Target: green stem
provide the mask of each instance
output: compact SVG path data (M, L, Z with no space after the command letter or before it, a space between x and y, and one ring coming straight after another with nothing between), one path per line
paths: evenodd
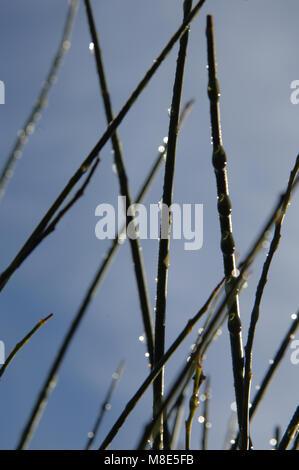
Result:
M16 164L21 155L24 146L28 138L28 136L32 134L35 126L41 116L41 112L47 104L47 99L52 86L56 79L58 71L65 53L69 50L71 33L74 22L78 4L78 0L72 0L68 11L62 36L57 52L52 63L48 74L39 94L38 98L33 107L23 127L20 131L15 143L8 157L0 176L0 201L4 193L12 174Z
M10 353L2 367L0 369L0 379L1 379L6 369L11 362L22 347L26 344L42 325L46 323L53 315L52 313L45 318L40 320L39 321L31 331L18 343Z
M118 384L123 371L125 364L123 360L117 370L113 374L111 383L106 396L101 406L100 411L97 418L86 445L85 450L91 450L95 439L99 430L101 424L109 405L110 405L111 399L116 388Z
M217 185L218 209L221 232L221 248L223 256L224 271L226 278L226 288L228 293L230 291L232 278L235 274L236 267L234 254L235 248L235 244L232 231L231 216L231 203L229 195L226 166L227 161L222 142L219 103L220 91L217 76L213 20L212 16L208 14L206 31L207 39L209 76L208 93L210 101L211 126L212 130L213 148L213 163ZM231 297L231 302L228 308L228 326L230 337L235 391L237 407L239 426L241 426L242 419L241 419L243 384L243 352L241 330L241 323L239 309L238 295L236 294Z
M168 145L165 170L164 183L162 199L162 211L158 263L157 288L155 314L155 333L154 356L154 365L156 365L163 356L165 351L166 302L167 294L167 284L169 261L169 251L170 241L171 219L170 208L172 203L177 141L180 109L185 65L185 61L189 35L189 30L186 30L180 41L173 92L168 137ZM164 367L154 382L153 389L153 416L154 420L163 400L164 390ZM157 436L154 436L154 449L164 449L163 428L163 415L160 415L160 421L157 430ZM184 5L184 22L190 13L192 5L192 0L185 0Z

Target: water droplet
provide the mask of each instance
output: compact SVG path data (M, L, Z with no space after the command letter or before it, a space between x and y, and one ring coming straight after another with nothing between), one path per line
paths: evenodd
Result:
M70 48L71 44L70 41L66 40L63 42L63 47L64 51L66 51Z
M145 357L149 357L149 352L146 352L145 355Z
M29 124L26 128L26 134L30 134L29 135L33 133L35 129L35 128L34 124Z
M121 234L118 238L118 244L120 244L120 245L124 243L126 238L125 234Z
M88 438L90 438L90 439L94 437L94 433L92 432L88 432Z
M298 319L297 318L297 314L295 313L294 313L291 315L291 319L294 320Z
M105 406L105 410L107 410L107 411L111 409L111 404L110 403L106 403Z
M270 245L270 242L268 240L264 240L262 243L262 247L265 249L268 249Z
M158 148L158 151L161 153L165 152L165 147L162 145L161 144Z
M198 330L198 334L202 334L204 330L203 326L202 328L201 326Z
M140 342L144 342L144 336L142 335L140 335L138 339L139 339Z
M260 388L260 385L256 385L255 388L256 390L260 390L261 386Z
M237 277L239 276L240 272L236 267L232 272L232 276L236 278Z
M237 410L236 402L235 401L231 403L230 407L232 411L236 412Z
M168 110L168 114L170 117L171 113L171 107L169 107Z
M204 402L206 399L207 398L205 394L201 394L200 397L200 401Z
M95 43L91 42L89 44L89 49L92 53L94 50L94 44Z
M209 429L212 427L212 423L210 422L206 422L205 427Z
M115 163L112 164L112 169L113 173L117 174L117 167Z
M21 158L22 154L23 153L19 150L15 150L13 154L14 158L18 159Z
M163 141L166 145L168 142L168 138L166 135L163 139Z
M269 361L269 364L273 364L274 362L273 358L272 360L271 358Z
M120 375L119 373L115 372L112 374L112 378L115 380L119 379Z
M206 65L205 69L206 67L206 70L209 70L209 65Z
M269 442L271 446L276 446L277 442L278 441L274 438L271 438Z
M198 422L201 423L203 423L205 421L205 417L203 416L199 416L198 418Z

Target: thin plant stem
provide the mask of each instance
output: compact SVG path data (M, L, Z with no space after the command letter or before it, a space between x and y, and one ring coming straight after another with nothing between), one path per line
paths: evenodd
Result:
M251 406L249 410L249 420L251 421L258 407L261 402L272 379L280 363L283 358L291 340L297 329L299 325L299 311L298 311L295 318L291 324L291 325L284 337L274 357L273 361L269 367L255 395ZM231 448L235 450L238 444L240 435L238 434L236 438L234 443Z
M93 428L89 434L89 438L86 444L85 450L91 450L95 439L98 433L101 424L106 413L109 408L112 396L118 384L123 371L125 365L125 361L122 361L117 370L113 374L111 383L106 396L101 406L100 411L97 418Z
M116 252L120 245L120 238L123 228L116 239L112 243L110 248L105 256L86 293L75 317L65 337L43 385L20 438L17 448L22 449L27 448L41 417L51 391L56 380L57 374L69 346L87 310L90 303L95 295L102 280L109 267ZM163 160L163 156L160 152L144 183L138 194L136 201L140 203L145 196ZM187 103L181 116L181 125L191 109L192 102Z
M194 378L193 388L193 392L189 402L189 414L187 419L185 422L185 446L186 450L190 450L191 440L191 432L192 424L194 417L199 405L199 400L198 395L200 386L206 378L203 373L201 363L198 361Z
M203 414L204 422L203 420L202 433L201 446L201 450L207 450L208 431L209 415L209 405L211 397L210 380L211 379L207 378L206 383L204 394L205 396Z
M277 447L277 450L286 450L295 435L296 431L297 433L299 429L299 406L297 406L295 413L294 413L280 442Z
M297 433L295 437L293 445L291 450L299 450L299 431L297 431Z
M275 426L274 433L275 443L276 441L275 447L277 451L277 449L278 445L281 439L280 437L281 435L281 430L280 426Z
M83 184L75 194L71 200L66 205L57 215L53 220L46 228L46 229L37 236L37 238L40 242L55 230L56 226L63 217L84 194L85 190L90 182L91 179L100 161L99 156L95 161L88 174Z
M128 403L118 419L115 423L102 443L99 449L106 449L110 444L122 426L129 415L145 392L159 373L161 369L184 340L191 332L194 326L199 320L209 309L212 301L217 294L218 291L222 285L223 281L222 280L214 290L205 304L193 318L188 321L185 327L158 363L133 396Z
M185 63L187 49L189 36L188 28L181 38L177 61L170 116L169 130L168 135L168 146L166 160L162 201L162 211L160 236L158 262L157 285L155 316L154 365L156 365L163 356L165 351L166 302L167 296L167 284L169 261L170 231L171 229L171 216L169 209L172 203L177 141L180 110L184 75ZM164 390L164 367L161 372L155 380L153 387L153 416L154 420L163 400ZM163 426L163 415L160 415L159 430L153 444L155 449L164 449ZM192 7L192 0L184 0L184 21L188 16Z
M36 247L35 242L37 235L44 230L54 215L80 179L85 173L120 124L139 96L146 87L163 61L167 56L175 44L189 27L189 25L198 13L206 0L200 0L192 10L184 22L180 26L168 42L143 78L139 83L125 104L114 119L109 125L104 133L85 159L70 179L66 185L27 240L21 249L10 264L0 276L0 291L4 288L8 281L16 270L31 253Z
M174 450L175 449L176 449L179 436L183 421L184 412L184 408L186 397L186 391L185 388L179 396L174 406L174 410L176 410L176 413L174 421L173 428L171 434L171 438L170 449Z
M13 350L12 350L4 363L0 369L0 380L8 366L20 350L31 338L39 329L39 328L47 322L53 315L52 313L45 318L40 320L39 321L29 333L18 343L16 345Z
M256 326L259 319L261 301L267 281L268 272L275 253L278 248L281 236L281 229L283 221L288 205L288 200L286 200L275 223L275 228L269 251L267 254L263 267L261 276L257 287L253 309L251 315L250 326L249 326L247 342L245 348L245 363L244 382L243 395L242 418L242 422L240 438L240 450L247 450L249 443L249 412L250 390L252 375L252 351Z
M150 364L153 364L154 344L154 336L152 314L149 297L140 240L138 236L134 215L128 213L128 209L133 203L130 190L119 138L117 130L111 135L111 140L120 188L121 195L125 197L125 206L126 224L132 226L134 233L134 237L129 237L130 244L141 309L149 358ZM93 43L101 93L103 99L106 117L108 125L114 118L114 114L112 108L100 45L99 38L96 28L94 17L90 1L85 0L88 22Z
M209 74L208 93L210 101L210 106L211 124L213 144L213 163L217 185L218 209L221 232L221 248L223 256L224 271L226 278L226 288L229 293L232 277L235 274L236 266L234 253L235 249L235 244L232 231L231 216L231 203L229 195L226 165L227 161L222 142L219 103L220 91L217 76L217 72L215 48L213 17L208 14L206 33L207 37L208 59ZM228 307L228 326L230 337L235 392L236 398L239 426L241 426L241 419L243 384L243 352L241 330L241 323L238 298L237 294L232 296L231 303Z
M299 311L298 311L295 318L292 323L281 343L266 374L254 398L251 406L249 412L249 419L252 419L265 393L267 388L285 353L293 336L295 333L299 325Z
M41 116L41 112L47 106L47 99L52 86L55 82L59 68L62 62L64 56L69 49L71 33L75 18L78 4L78 0L72 0L69 7L64 27L61 41L47 76L43 84L38 97L31 111L24 124L22 129L18 132L18 136L3 168L0 177L0 201L3 196L6 188L12 175L18 160L21 156L24 146L28 138L34 131L36 125Z

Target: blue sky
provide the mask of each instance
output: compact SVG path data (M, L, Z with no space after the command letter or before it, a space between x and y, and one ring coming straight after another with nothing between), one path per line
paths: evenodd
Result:
M232 223L238 254L243 258L285 185L298 152L299 107L290 103L291 81L298 79L297 46L298 2L232 0L224 2L209 0L192 24L184 83L183 102L195 98L195 105L179 136L174 192L174 202L204 204L204 245L198 252L184 251L183 240L171 242L167 311L167 345L171 342L204 302L223 273L216 199L216 185L211 160L209 109L207 86L205 24L208 12L214 15L223 139L228 158L229 188L233 206ZM70 211L57 228L22 265L1 293L1 340L5 342L7 352L43 317L53 311L54 317L24 348L5 373L0 388L1 419L0 448L14 448L54 356L109 245L95 237L95 207L102 202L116 204L119 189L116 176L112 170L111 145L108 141L101 154L101 163L84 197ZM127 242L121 248L69 349L60 372L58 383L31 444L32 449L82 449L112 375L122 358L126 360L126 368L98 438L99 443L147 373L144 345L137 340L143 331L129 246ZM105 130L106 123L98 88L94 57L89 50L90 39L84 6L80 1L70 48L35 133L30 137L0 206L2 224L1 237L1 266L4 270L57 195ZM40 89L58 45L68 6L68 1L13 0L2 2L0 20L0 78L6 86L6 103L0 107L0 159L4 163L18 131L22 126ZM114 111L118 111L182 20L182 0L128 0L98 0L93 3ZM298 195L295 196L286 216L279 251L274 259L262 304L260 321L257 328L253 360L253 389L261 380L271 358L290 323L290 316L298 307ZM167 132L177 48L175 47L119 128L131 191L135 195L148 171ZM256 448L268 448L275 425L286 426L298 402L298 366L291 364L289 350L252 424L252 438ZM210 376L212 385L210 448L222 449L234 399L228 334L224 326L223 333L211 348L204 364L204 372ZM110 447L116 449L133 449L151 414L151 395L149 391L138 405ZM239 299L245 340L256 285L267 251L256 259L248 286ZM142 244L151 301L154 308L158 245L156 240L144 240ZM195 337L195 332L184 344L166 368L166 388L185 361ZM146 204L157 203L162 196L163 168L146 198ZM193 429L192 448L198 447L202 425L196 423Z

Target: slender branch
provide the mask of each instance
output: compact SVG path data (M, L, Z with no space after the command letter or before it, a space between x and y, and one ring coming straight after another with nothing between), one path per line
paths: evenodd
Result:
M198 361L194 378L193 388L193 392L189 402L189 414L187 419L185 422L185 446L186 450L190 450L191 440L191 432L192 424L194 417L199 405L199 400L198 395L200 386L206 378L203 373L201 364Z
M281 361L282 360L291 340L297 329L299 325L299 312L298 310L296 317L291 324L291 325L283 339L274 357L273 361L270 366L266 373L264 378L253 400L252 405L249 410L249 420L252 419L259 405L262 400L269 385ZM239 434L238 434L231 448L236 450L239 440Z
M249 442L249 412L250 390L252 375L252 351L256 326L259 319L261 301L267 281L268 274L273 257L279 245L281 234L281 229L283 220L289 204L289 198L284 201L284 202L279 215L275 223L275 228L273 237L270 246L270 248L263 266L262 273L257 287L253 309L251 314L251 318L248 333L247 343L245 347L245 365L244 382L243 395L242 418L242 424L240 440L240 450L247 450Z
M183 420L184 412L184 408L186 397L186 391L185 388L179 396L173 408L176 412L171 437L170 449L176 449L179 436Z
M299 450L299 431L297 431L296 438L295 436L293 447L292 445L292 450Z
M52 313L45 318L40 320L39 321L31 331L18 343L16 345L12 351L10 353L2 367L0 369L0 379L1 379L6 369L11 362L22 347L26 344L42 325L44 325L53 315Z
M105 414L109 408L112 396L117 386L124 369L125 362L123 360L112 376L112 380L106 396L101 406L100 411L97 418L92 431L89 434L89 438L86 445L85 450L91 450L92 446L97 434Z
M69 50L71 33L74 22L78 4L78 0L72 0L68 12L63 31L62 38L46 79L41 89L38 97L23 127L19 132L17 138L4 166L0 176L0 201L3 196L16 164L22 153L23 148L27 140L28 136L34 132L35 125L41 116L41 112L47 104L47 98L52 87L55 82L60 65L65 54Z
M270 366L254 398L251 406L249 412L249 416L250 420L251 420L257 409L273 376L279 365L288 347L291 340L299 325L299 312L298 310L296 317L293 321L290 327L282 341L281 345L280 345L278 350L275 355L273 361Z
M207 38L209 75L208 94L210 101L211 126L212 130L213 146L213 164L216 176L218 200L218 208L221 231L221 248L223 256L224 270L226 278L226 288L229 293L231 286L231 280L234 275L236 267L234 254L235 248L235 244L232 232L231 217L231 203L229 195L226 167L227 162L225 153L222 142L219 103L220 91L217 76L215 48L213 19L211 15L208 15L206 32ZM243 390L243 353L238 296L233 295L229 306L228 319L228 326L230 337L235 391L239 424L241 427L242 392Z
M135 221L134 216L128 214L128 209L133 203L130 191L119 138L117 130L112 134L111 138L117 172L119 180L120 190L121 195L125 197L126 205L125 209L126 219L126 224L134 227L134 237L129 237L135 274L139 296L142 315L150 363L153 364L154 358L154 337L152 315L145 273L140 241L137 232L137 227ZM100 46L99 38L97 32L90 1L85 0L85 4L91 36L94 46L95 55L101 93L103 100L108 125L114 118L102 56Z
M57 215L53 220L46 228L46 229L37 236L37 240L41 241L54 231L57 225L62 218L84 194L85 190L89 183L100 161L99 156L95 161L88 174L83 184L75 194L69 202Z
M162 211L158 263L157 288L155 314L155 333L154 356L154 365L156 365L164 354L165 350L166 301L167 295L167 284L169 261L170 231L171 229L171 215L169 211L172 203L177 141L179 119L185 64L189 35L188 28L180 40L180 45L178 54L172 101L168 137L168 145L165 170L162 200ZM154 382L153 389L153 417L154 419L163 401L164 389L164 370L163 368ZM163 426L163 416L160 416L159 430L153 444L155 449L164 449ZM192 7L192 0L184 0L184 21L188 16Z
M212 302L223 282L223 280L214 290L205 304L193 318L189 320L186 326L173 343L164 355L156 365L145 381L142 384L134 395L127 404L124 410L116 422L113 426L101 445L100 449L106 449L110 444L129 415L150 385L157 376L162 368L191 331L194 326L197 322L208 310Z
M167 56L175 44L189 27L189 23L193 20L206 0L200 0L192 10L184 22L180 26L168 42L160 54L154 62L123 107L112 122L111 122L102 136L78 169L71 178L35 229L11 263L0 276L0 291L4 288L9 279L16 270L35 248L35 240L37 235L44 230L65 199L70 193L79 180L88 169L99 153L120 124L136 100L145 88L163 61Z
M204 404L203 416L204 418L202 430L201 449L202 450L207 450L207 441L208 433L209 413L209 404L211 396L210 383L209 377L206 381L206 384L204 393L205 397Z
M297 406L296 410L292 417L290 422L278 446L277 445L277 450L286 450L288 447L296 432L298 432L299 428L299 406Z
M69 346L87 310L89 305L96 293L98 288L120 245L119 242L122 229L112 244L94 277L86 293L75 317L66 335L43 385L23 431L18 445L18 449L25 449L29 444L30 440L39 421L44 408L61 364ZM141 202L148 190L163 160L163 156L160 152L157 158L137 197L137 202ZM188 102L181 116L181 125L193 103Z

